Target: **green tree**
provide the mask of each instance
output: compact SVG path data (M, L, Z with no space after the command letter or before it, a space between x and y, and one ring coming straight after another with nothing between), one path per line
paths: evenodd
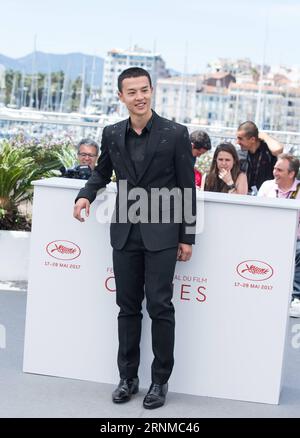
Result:
M20 107L32 105L35 109L37 103L36 101L38 97L38 108L43 110L42 105L45 99L45 84L47 84L47 74L41 72L34 75L30 74L24 75L19 71L15 71L11 69L6 71L5 76L5 105L13 103ZM80 106L82 87L82 79L80 75L74 80L65 81L65 75L63 71L51 72L50 109L60 111L64 85L66 88L64 98L63 110L78 111ZM86 84L84 94L86 99L90 92L90 87ZM12 93L14 87L14 93Z
M72 101L71 110L74 111L78 111L80 104L80 100L82 84L82 78L79 76L73 81L72 86L72 96L71 94Z
M65 76L63 71L59 71L57 72L53 72L51 75L51 83L52 103L52 108L55 110L59 110L61 98L61 94L64 82L64 76Z

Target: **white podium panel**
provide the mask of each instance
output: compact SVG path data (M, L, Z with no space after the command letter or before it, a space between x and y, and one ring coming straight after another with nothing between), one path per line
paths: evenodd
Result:
M187 263L177 263L174 281L174 302L176 313L175 367L170 380L170 390L191 394L277 404L279 400L289 301L292 288L296 230L300 205L298 201L254 198L243 196L205 193L205 201L199 197L199 214L204 211L204 229L197 237L192 260ZM118 308L115 303L115 286L109 237L109 224L98 223L99 212L106 208L107 203L97 199L92 205L91 214L84 224L72 218L74 200L83 182L54 178L35 183L25 340L24 359L24 371L34 373L111 383L118 383L117 356L117 318ZM150 328L151 323L144 309L140 373L141 386L148 387L151 378L150 367L152 360ZM108 189L103 195L112 202L116 194ZM204 202L204 210L200 206Z

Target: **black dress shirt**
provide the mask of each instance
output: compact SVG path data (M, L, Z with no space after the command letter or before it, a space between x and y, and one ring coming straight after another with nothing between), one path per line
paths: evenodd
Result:
M142 171L146 153L147 145L149 138L153 120L153 115L145 126L142 131L141 134L137 134L136 131L132 128L131 124L130 119L128 119L125 140L126 148L128 152L134 168L137 179L139 177Z

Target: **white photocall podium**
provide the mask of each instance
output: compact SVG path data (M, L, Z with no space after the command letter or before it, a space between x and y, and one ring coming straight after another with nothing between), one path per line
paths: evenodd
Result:
M275 404L279 403L290 297L292 289L296 235L300 202L295 200L269 199L214 193L198 193L198 206L199 226L204 228L196 237L192 260L186 263L178 262L174 278L174 302L176 314L175 364L169 387L171 391L196 395ZM75 196L85 181L57 178L34 182L33 220L26 318L24 365L25 372L115 384L119 381L117 366L117 306L115 302L115 285L112 264L112 252L109 239L109 224L100 222L101 218L110 212L115 198L115 188L109 186L92 205L90 217L82 224L72 217ZM143 388L149 387L151 377L150 366L152 361L150 319L144 310L139 377Z

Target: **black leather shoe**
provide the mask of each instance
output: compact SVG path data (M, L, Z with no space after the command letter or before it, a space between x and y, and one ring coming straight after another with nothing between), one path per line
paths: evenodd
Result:
M158 384L152 383L147 394L144 399L143 404L144 408L149 409L154 409L163 406L165 402L166 395L168 391L168 383L162 384Z
M121 379L118 386L114 392L112 394L112 399L114 403L122 403L126 402L130 400L132 395L137 393L139 389L139 381L138 377L134 378L126 379Z

